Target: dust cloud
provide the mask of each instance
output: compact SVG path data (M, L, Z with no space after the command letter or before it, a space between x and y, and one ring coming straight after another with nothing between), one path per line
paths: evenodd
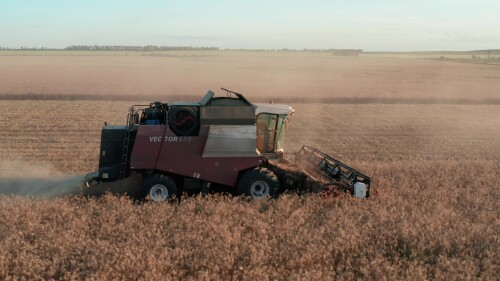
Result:
M0 160L0 195L13 196L23 196L41 198L52 198L61 197L67 195L81 194L81 190L84 179L84 175L64 175L49 165L39 163L27 162L16 160Z

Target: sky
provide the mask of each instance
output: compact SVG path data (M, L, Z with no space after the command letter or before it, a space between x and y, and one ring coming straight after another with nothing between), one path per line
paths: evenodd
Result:
M72 45L129 45L198 46L243 49L336 49L349 48L367 51L420 51L500 49L500 0L328 0L232 0L213 1L189 0L137 1L121 0L0 0L0 47L34 47L62 48Z

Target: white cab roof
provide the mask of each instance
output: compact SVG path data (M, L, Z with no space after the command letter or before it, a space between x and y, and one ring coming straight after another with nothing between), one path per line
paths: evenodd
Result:
M287 105L278 104L262 103L254 103L255 107L256 105L255 115L257 115L261 113L284 114L288 115L294 113L295 111L291 106Z

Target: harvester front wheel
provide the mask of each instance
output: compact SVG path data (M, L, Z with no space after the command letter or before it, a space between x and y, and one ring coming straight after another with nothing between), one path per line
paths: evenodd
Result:
M271 171L265 168L255 168L244 173L241 177L239 181L237 186L239 194L244 194L251 197L253 199L270 198L268 197L274 198L279 187L279 183L276 175Z
M177 195L177 187L175 182L169 177L165 175L158 174L149 175L145 180L143 184L143 194L145 199L150 200L154 202L164 202L171 199Z

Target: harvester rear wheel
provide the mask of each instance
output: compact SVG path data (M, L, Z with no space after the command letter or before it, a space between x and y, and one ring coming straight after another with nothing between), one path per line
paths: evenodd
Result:
M274 198L279 187L279 182L276 175L271 171L265 168L255 168L244 173L241 177L239 181L237 186L239 194L244 194L251 197L253 199L270 198L268 197Z
M172 200L172 198L176 196L178 192L176 184L171 178L165 175L159 174L154 174L149 176L144 180L143 187L143 195L146 200L150 200L154 202L163 202L167 201Z

